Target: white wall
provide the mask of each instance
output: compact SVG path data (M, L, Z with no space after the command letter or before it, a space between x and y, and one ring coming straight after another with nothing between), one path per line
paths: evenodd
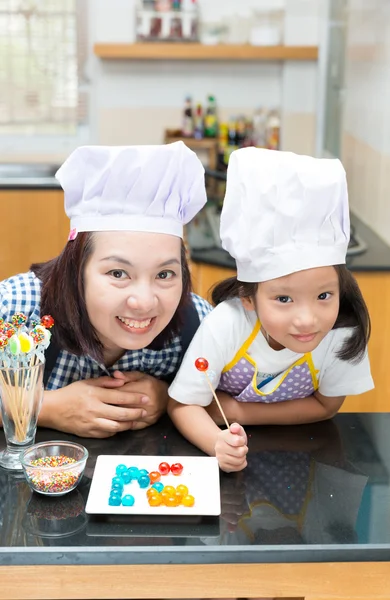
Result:
M368 3L361 0L350 0L348 19L348 43L346 73L346 86L344 115L343 148L342 158L348 173L350 202L352 209L390 245L390 113L389 109L390 103L390 4L388 0L374 0Z
M100 60L92 53L95 42L121 42L130 43L135 41L135 0L89 0L89 53L86 71L90 96L90 125L88 135L78 140L67 139L61 143L41 139L35 136L21 141L9 140L6 146L0 138L0 160L62 160L78 143L114 144L162 143L165 128L176 128L181 126L181 112L185 95L192 94L194 101L205 103L207 94L214 94L217 98L221 120L240 113L251 115L257 106L282 108L282 148L304 153L314 153L317 74L317 62L245 62L119 61ZM316 45L318 41L320 0L199 0L202 21L217 21L227 15L246 14L253 9L281 8L285 10L285 43L293 45Z
M164 129L179 127L184 96L190 93L194 100L204 102L208 94L215 94L222 119L241 113L251 114L257 106L283 107L283 148L313 153L315 124L317 63L240 62L236 63L212 62L180 62L170 61L158 62L102 61L94 58L92 69L94 96L94 127L92 135L96 143L109 144L162 143ZM285 44L314 45L318 43L319 0L239 0L198 0L203 21L218 21L224 16L240 13L249 13L252 8L284 8L286 12L285 25ZM134 10L135 0L93 0L93 42L133 42L135 35Z

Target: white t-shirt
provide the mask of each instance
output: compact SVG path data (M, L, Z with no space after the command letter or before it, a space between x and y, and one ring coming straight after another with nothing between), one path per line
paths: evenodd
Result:
M175 400L184 404L195 404L207 407L212 401L213 397L207 383L195 366L195 360L201 356L208 360L210 370L216 373L212 387L217 388L223 368L231 361L252 332L257 320L255 311L246 311L238 298L220 304L206 316L196 333L185 355L181 366L169 390L169 395ZM353 328L332 329L311 354L315 367L319 372L319 392L325 396L330 397L358 394L368 391L374 387L367 353L358 364L338 359L336 354L344 342L353 332ZM260 331L247 352L255 361L261 375L260 380L265 378L270 374L278 376L260 389L266 394L273 389L278 379L283 377L284 372L303 356L288 349L276 351L269 346L263 335Z

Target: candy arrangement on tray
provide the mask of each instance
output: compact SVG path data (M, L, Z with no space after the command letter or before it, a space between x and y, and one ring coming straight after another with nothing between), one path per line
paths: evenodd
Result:
M164 506L173 508L178 506L193 507L195 503L195 498L190 494L187 485L181 484L175 487L172 485L164 485L161 479L170 473L177 477L181 475L183 471L183 467L181 463L175 463L171 465L166 462L161 462L156 470L150 471L133 466L128 467L124 464L119 464L116 468L115 475L112 479L111 488L108 504L111 506L133 506L135 503L134 495L125 493L125 485L133 483L138 484L139 488L143 489L147 488L146 495L148 500L149 506L153 507Z
M96 462L85 510L86 514L97 515L144 516L157 520L162 516L180 520L183 516L187 518L203 516L216 516L221 514L219 471L218 461L215 457L178 455L98 455Z

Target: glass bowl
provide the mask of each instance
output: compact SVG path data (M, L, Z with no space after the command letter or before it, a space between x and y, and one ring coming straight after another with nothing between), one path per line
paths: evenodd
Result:
M85 528L87 523L87 517L85 513L85 504L84 499L80 492L76 489L65 496L59 497L49 497L32 493L28 504L26 513L23 519L23 528L29 533L38 537L47 538L54 538L69 537L79 532Z
M36 444L21 453L20 459L27 482L33 491L48 496L58 497L68 493L72 490L76 488L82 477L88 456L88 452L84 446L73 442L61 441L49 441Z

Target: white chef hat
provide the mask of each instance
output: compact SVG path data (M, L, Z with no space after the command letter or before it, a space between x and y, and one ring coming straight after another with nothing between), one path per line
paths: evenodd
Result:
M69 157L55 175L65 192L65 210L71 222L72 240L79 231L137 231L163 233L183 237L183 225L188 223L206 203L206 195L204 177L204 169L196 154L181 141L166 145L116 147L100 146L85 146L77 148Z
M220 234L223 246L237 262L237 279L244 282L262 282L307 269L345 263L350 231L347 187L345 171L339 159L318 159L286 152L250 147L234 151L231 155L228 167L226 193L222 209Z

